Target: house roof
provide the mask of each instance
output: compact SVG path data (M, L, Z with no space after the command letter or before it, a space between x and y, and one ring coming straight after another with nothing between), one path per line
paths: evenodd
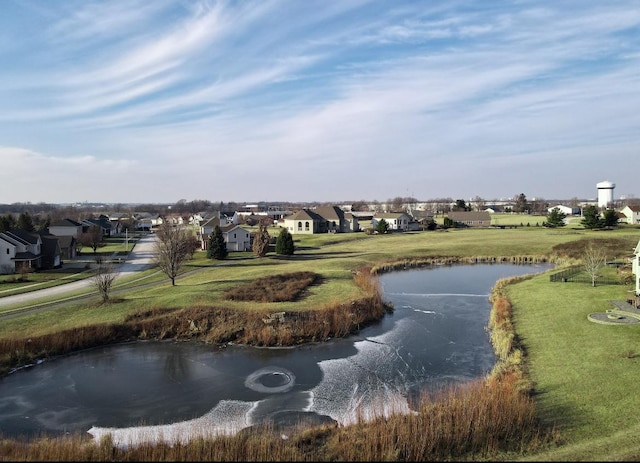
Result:
M36 260L41 256L36 256L36 255L30 252L18 252L13 259L15 261L31 261Z
M223 233L228 233L234 230L235 229L241 229L246 231L247 230L238 225L234 224L228 224L224 226L222 226L220 227Z
M336 206L322 206L317 208L313 211L317 214L327 220L339 221L344 220L345 215L343 210Z
M286 217L285 220L310 220L323 221L327 219L318 214L314 211L306 209L301 209L295 213L290 216Z
M491 216L489 212L483 211L450 211L447 215L451 220L458 221L491 221Z
M408 217L408 214L407 214L403 212L388 212L384 213L378 213L374 214L374 218L395 219L403 215Z
M640 205L629 205L625 207L627 207L633 212L640 212Z
M75 221L67 218L65 218L65 219L57 221L49 225L52 227L77 227L81 226L81 223Z
M201 224L201 227L215 227L216 225L220 225L220 218L218 217L213 217L205 221Z
M26 244L38 244L39 240L41 243L40 235L35 232L29 232L25 230L17 229L13 229L15 230L10 230L5 232L8 236L18 240Z

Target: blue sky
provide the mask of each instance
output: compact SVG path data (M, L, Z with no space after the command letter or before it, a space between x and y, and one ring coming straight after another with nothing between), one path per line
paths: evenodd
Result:
M473 1L259 0L255 1L137 0L1 0L0 12L0 202L171 202L204 198L216 202L386 200L400 195L424 200L445 197L499 199L523 193L529 198L597 198L596 184L606 179L615 183L614 197L640 195L640 0L581 1Z

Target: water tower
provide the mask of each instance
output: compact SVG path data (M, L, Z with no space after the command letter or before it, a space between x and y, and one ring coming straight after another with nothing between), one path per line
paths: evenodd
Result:
M609 204L613 202L613 191L615 187L614 183L607 181L603 181L597 184L598 196L598 207L606 208Z

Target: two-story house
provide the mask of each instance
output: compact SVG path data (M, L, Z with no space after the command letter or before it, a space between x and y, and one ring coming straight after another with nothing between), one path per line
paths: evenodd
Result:
M15 264L15 257L17 245L12 241L5 238L0 233L0 274L11 274L15 273L16 269Z
M640 224L640 206L633 205L631 206L626 206L620 210L620 213L624 215L624 219L623 217L620 221L624 221L629 224Z
M14 263L13 270L18 271L25 269L31 269L35 270L41 268L42 238L38 233L33 233L22 230L11 230L0 233L1 238L15 247L13 251L13 257L12 259Z
M409 229L409 225L412 219L409 215L403 212L388 212L386 213L375 213L371 220L371 226L375 229L380 221L384 219L387 224L390 231L406 231Z
M342 233L359 231L359 225L357 217L350 213L346 213L340 208L336 206L321 206L314 209L308 209L304 208L288 216L281 220L282 226L292 234L336 233Z

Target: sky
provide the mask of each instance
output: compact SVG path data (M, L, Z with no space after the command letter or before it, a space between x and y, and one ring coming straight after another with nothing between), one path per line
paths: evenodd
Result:
M286 0L226 1L204 0L0 0L0 203L31 202L173 203L180 200L317 202L382 201L397 197L506 199L524 193L527 198L596 199L598 182L615 182L614 198L640 196L640 0L573 1L483 0Z

